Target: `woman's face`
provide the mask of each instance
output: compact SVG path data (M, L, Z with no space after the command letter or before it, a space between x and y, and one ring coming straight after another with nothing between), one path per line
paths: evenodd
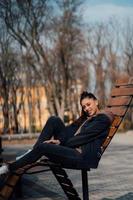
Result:
M89 116L93 116L94 115L99 111L98 106L98 101L93 99L94 98L85 98L81 101L81 105L84 112Z

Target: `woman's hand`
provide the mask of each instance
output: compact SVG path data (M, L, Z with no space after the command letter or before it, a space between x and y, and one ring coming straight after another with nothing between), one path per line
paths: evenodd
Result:
M59 145L60 144L60 140L51 139L49 140L44 141L44 143L47 143Z

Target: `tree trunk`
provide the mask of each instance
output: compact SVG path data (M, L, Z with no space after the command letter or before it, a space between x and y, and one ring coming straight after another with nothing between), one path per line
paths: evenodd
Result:
M3 133L5 134L9 132L9 109L8 102L7 98L5 99L3 100L5 100L3 106L3 112L4 122Z

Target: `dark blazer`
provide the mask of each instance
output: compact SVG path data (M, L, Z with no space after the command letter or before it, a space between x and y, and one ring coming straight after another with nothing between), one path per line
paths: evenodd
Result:
M91 167L96 168L98 164L100 158L101 152L101 146L106 137L107 137L110 126L112 122L112 121L109 116L104 113L101 113L93 117L83 125L79 134L68 139L68 141L64 145L73 148L80 147L81 145L82 153L82 157L86 164L90 166Z

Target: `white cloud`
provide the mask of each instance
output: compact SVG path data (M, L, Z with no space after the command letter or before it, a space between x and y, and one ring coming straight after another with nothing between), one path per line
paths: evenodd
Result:
M113 5L114 4L105 4L103 5L98 5L92 6L88 5L82 10L84 10L83 17L85 21L85 22L89 22L92 21L90 22L101 21L106 21L110 19L108 18L115 17L119 19L123 19L122 20L127 18L132 19L133 22L133 7Z

